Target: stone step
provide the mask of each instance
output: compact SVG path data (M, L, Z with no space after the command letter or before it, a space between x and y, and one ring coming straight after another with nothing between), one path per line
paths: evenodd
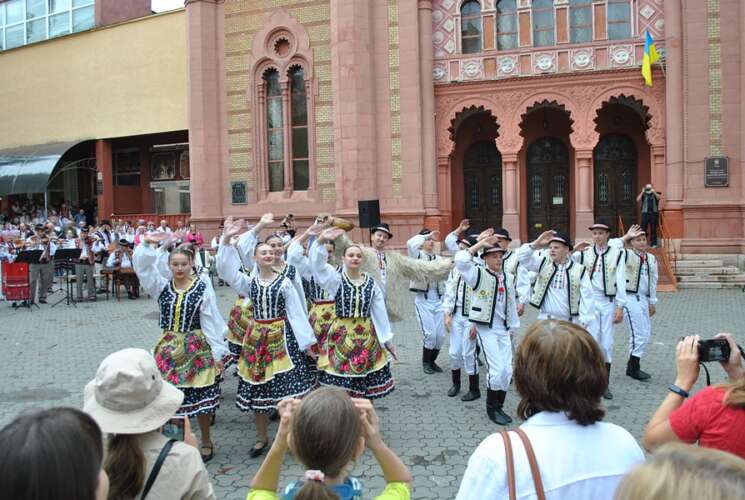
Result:
M677 284L679 289L736 289L743 288L745 284L737 283L728 283L694 282L681 282Z
M722 260L706 260L701 259L697 260L678 260L674 263L678 269L686 268L690 268L723 267L724 265Z
M689 268L680 268L676 269L675 273L679 276L688 275L700 275L709 274L713 275L726 274L736 274L741 272L741 270L734 266L725 266L721 267L711 267Z
M714 283L738 283L745 284L745 274L739 273L741 274L723 275L702 275L680 276L678 277L679 283L701 282L703 283L707 282Z

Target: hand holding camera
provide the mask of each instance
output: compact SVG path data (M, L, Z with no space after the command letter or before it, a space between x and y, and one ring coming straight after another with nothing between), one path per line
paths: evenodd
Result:
M743 370L741 349L735 342L731 334L721 332L712 339L702 340L698 335L685 337L677 345L676 354L677 375L675 385L687 391L691 389L698 378L701 363L716 361L720 363L730 379L734 380L745 375L745 368Z

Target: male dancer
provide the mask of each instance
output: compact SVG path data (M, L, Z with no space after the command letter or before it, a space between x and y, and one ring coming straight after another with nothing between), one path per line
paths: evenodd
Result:
M415 309L423 336L423 345L422 364L424 373L430 374L443 372L436 362L445 337L445 327L443 315L441 308L441 299L444 294L444 283L440 281L433 281L426 279L410 281L409 290L415 293ZM408 254L411 258L426 261L433 261L442 258L434 253L434 249L437 233L425 228L407 241Z
M467 250L460 250L455 257L456 266L466 285L472 288L469 316L469 321L476 325L477 337L485 356L487 368L487 393L486 410L488 418L498 425L506 425L513 421L503 410L503 405L512 374L512 350L509 331L517 329L520 323L516 307L515 281L513 276L505 272L502 266L502 259L505 252L497 243L497 236L491 236L478 242ZM479 252L485 265L479 266L473 262L474 255Z
M609 245L610 229L608 225L598 221L589 227L593 241L593 245L582 244L577 247L585 249L576 252L572 255L572 259L584 266L591 282L595 309L594 314L594 322L589 326L588 330L598 343L604 352L609 379L611 366L613 346L613 324L622 322L623 315L623 309L626 303L625 253L621 245ZM604 399L612 399L613 395L608 387L604 395Z
M524 266L521 266L516 253L508 248L512 240L507 230L503 228L498 228L493 233L497 238L497 243L505 252L502 261L502 266L506 273L511 274L515 280L516 285L517 303L517 310L518 316L524 315L525 304L528 303L530 296L530 281L528 273Z

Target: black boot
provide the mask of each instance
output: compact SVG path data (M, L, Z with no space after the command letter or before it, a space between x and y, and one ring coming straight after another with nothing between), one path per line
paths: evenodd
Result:
M512 419L504 413L502 409L506 392L504 391L494 391L487 388L487 401L486 405L487 415L491 421L498 425L504 426L512 422Z
M431 367L434 372L441 373L443 372L442 368L438 366L435 362L435 361L439 354L440 350L438 349L432 349L431 351L430 364Z
M449 390L447 394L448 397L454 397L460 392L461 386L461 369L451 370L452 383L454 384L452 386Z
M640 358L636 356L631 355L628 361L626 372L626 375L637 380L642 381L648 380L651 376L649 374L640 369Z
M477 343L476 348L476 357L477 363L479 367L483 367L483 363L480 357L481 349L479 345Z
M608 382L608 386L603 396L603 398L607 400L611 400L613 399L613 395L610 390L609 387L609 383L611 367L611 363L606 363L607 374Z
M423 370L425 374L433 374L434 372L430 363L431 361L431 355L432 351L429 349L423 347L422 364Z
M479 374L469 375L469 388L468 392L461 397L461 400L465 402L472 401L480 398L481 394L480 395L479 380Z

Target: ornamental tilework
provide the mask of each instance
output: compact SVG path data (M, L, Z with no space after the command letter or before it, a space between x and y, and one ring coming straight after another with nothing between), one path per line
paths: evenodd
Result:
M722 155L722 95L721 80L722 76L721 61L721 21L720 0L707 0L707 24L708 46L709 92L709 151L712 156Z

